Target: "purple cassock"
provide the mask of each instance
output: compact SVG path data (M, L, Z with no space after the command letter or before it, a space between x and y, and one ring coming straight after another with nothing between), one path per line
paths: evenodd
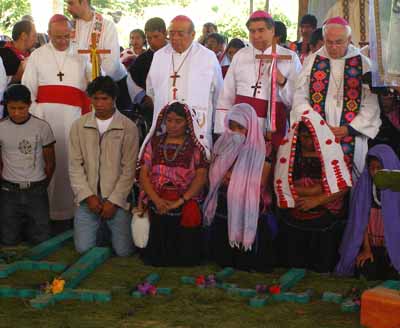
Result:
M373 182L368 171L368 166L366 165L361 175L354 188L351 202L350 213L340 249L340 259L335 270L338 275L349 276L354 274L355 262L360 250L363 241L364 233L369 222L369 216L372 200L372 186ZM400 192L395 192L388 189L381 189L381 205L384 224L384 233L385 245L387 249L390 260L395 269L400 273ZM389 146L381 144L375 146L368 151L368 156L374 156L379 160L384 169L393 170L400 170L400 162L396 155Z

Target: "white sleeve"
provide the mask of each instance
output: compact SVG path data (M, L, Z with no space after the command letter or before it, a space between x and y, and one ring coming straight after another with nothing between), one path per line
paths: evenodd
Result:
M33 52L30 57L28 57L26 66L22 77L21 84L25 85L30 90L31 94L32 105L30 107L30 112L36 116L38 116L42 118L36 110L37 105L36 101L39 84L38 78L39 78L38 74L37 65L35 60L37 56L36 56L35 52Z
M216 111L215 116L214 129L214 133L218 134L223 133L225 129L224 124L225 117L228 110L233 106L235 101L236 93L235 69L237 61L235 56L228 70L223 83L223 87L220 93L219 97Z
M144 89L138 86L132 78L130 74L128 74L127 77L127 82L126 80L128 92L132 102L134 102L135 99L138 94L144 91Z
M215 60L213 77L213 81L212 82L214 91L213 96L213 108L216 109L218 104L218 101L222 92L224 84L224 80L222 76L222 72L221 67L218 62L219 61Z
M362 93L361 106L359 112L350 124L350 126L360 133L370 138L375 138L379 131L381 124L380 113L380 109L377 95L373 94L370 89L369 85L363 84L362 87ZM363 73L369 72L371 69L371 63L370 59L362 55Z
M2 103L3 99L3 95L5 90L7 87L7 77L6 73L1 57L0 58L0 120L3 116L3 111L4 111Z
M288 108L292 108L293 98L295 90L296 80L297 77L302 67L301 63L298 57L294 52L292 55L294 57L290 63L290 67L289 74L290 75L286 76L287 80L286 84L282 87L278 87L278 93L283 102Z
M359 112L350 124L350 126L360 133L370 138L375 138L379 131L380 125L381 127L380 110L377 95L371 93L369 85L363 84L362 87L362 93L361 106Z
M103 43L104 48L111 50L111 54L101 55L101 66L105 73L111 77L112 77L114 81L118 81L122 79L127 74L125 67L121 64L120 59L120 48L117 31L115 25L111 22L104 22L105 26L104 38Z
M154 59L150 67L149 72L146 79L146 95L150 97L153 101L154 104L154 102L155 94L153 86L151 77L152 75L152 71L154 68Z

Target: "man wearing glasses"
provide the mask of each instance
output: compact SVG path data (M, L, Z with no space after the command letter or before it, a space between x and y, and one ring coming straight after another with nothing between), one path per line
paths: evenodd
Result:
M345 159L348 165L352 170L354 182L358 178L359 174L363 169L368 148L368 139L373 138L377 135L381 122L377 96L371 93L369 86L363 83L363 75L370 71L371 63L367 57L361 54L359 49L351 45L351 28L346 20L340 17L329 18L324 24L323 31L325 45L319 50L307 58L296 84L296 90L294 96L291 118L292 123L296 121L303 115L307 115L307 111L316 110L324 119L320 124L328 124L335 136L335 140L325 140L327 145L340 142L345 155Z
M199 133L199 140L205 148L208 155L212 144L212 130L213 118L219 93L222 87L223 81L221 70L217 58L213 52L194 41L195 35L194 25L191 19L185 16L177 16L171 21L168 32L170 43L155 53L149 72L146 85L147 95L152 98L154 105L153 126L161 109L171 102L178 101L187 104L192 112L192 116Z

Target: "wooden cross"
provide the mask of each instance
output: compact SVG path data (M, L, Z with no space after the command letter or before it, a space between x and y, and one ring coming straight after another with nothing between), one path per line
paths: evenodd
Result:
M180 79L180 75L177 74L177 72L173 72L175 73L169 77L173 79L173 81L172 86L175 87L176 85L176 81L179 77Z
M61 71L56 75L58 76L60 81L63 81L64 72L63 74Z
M292 60L292 56L290 55L277 55L276 52L276 44L277 44L275 39L273 39L272 46L272 50L270 55L262 54L258 54L256 55L256 59L264 60L268 61L272 61L275 54L276 59L279 60Z
M99 76L100 76L100 60L99 55L102 54L110 54L112 50L106 49L97 49L97 38L96 33L92 33L91 36L91 43L89 47L89 49L78 50L79 55L80 54L89 54L92 65L92 80L93 80Z
M272 44L272 50L270 55L260 54L256 55L256 59L268 61L272 62L275 58L275 63L272 68L271 85L271 93L270 97L268 115L268 119L271 131L272 132L276 132L276 92L277 86L276 88L277 80L277 62L280 60L292 60L292 55L278 55L276 52L276 41L277 40L273 39ZM261 66L261 61L260 63Z
M254 99L256 96L257 90L260 89L261 89L261 85L258 84L262 82L257 81L255 85L250 87L253 89L254 89L253 96Z

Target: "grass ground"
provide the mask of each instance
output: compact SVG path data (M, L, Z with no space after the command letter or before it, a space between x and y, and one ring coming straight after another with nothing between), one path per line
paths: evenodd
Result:
M113 257L107 261L83 282L79 287L91 289L112 290L113 300L108 303L85 303L77 301L65 301L43 310L32 309L27 300L0 298L0 327L12 328L17 327L51 328L102 327L112 328L185 327L222 327L237 328L246 327L295 328L319 327L336 328L359 327L359 314L340 312L340 305L325 303L320 300L323 291L345 292L351 287L361 285L359 281L351 279L341 279L310 273L292 290L303 291L308 288L313 288L316 292L316 296L310 304L299 304L283 303L270 304L260 309L254 309L248 306L244 298L229 295L221 289L203 289L192 286L184 286L180 284L180 276L187 275L212 274L220 269L212 265L189 268L155 268L144 266L137 257L126 259ZM161 277L159 287L173 287L173 296L159 296L136 299L129 296L129 291L151 272L158 272ZM54 274L50 272L20 272L8 278L0 280L0 284L31 288L36 288L43 282L52 280ZM285 272L284 270L278 270L270 275L241 272L237 272L227 281L239 284L243 288L254 288L256 284L263 283L268 284ZM48 260L72 264L80 257L69 243L61 250L50 256Z

